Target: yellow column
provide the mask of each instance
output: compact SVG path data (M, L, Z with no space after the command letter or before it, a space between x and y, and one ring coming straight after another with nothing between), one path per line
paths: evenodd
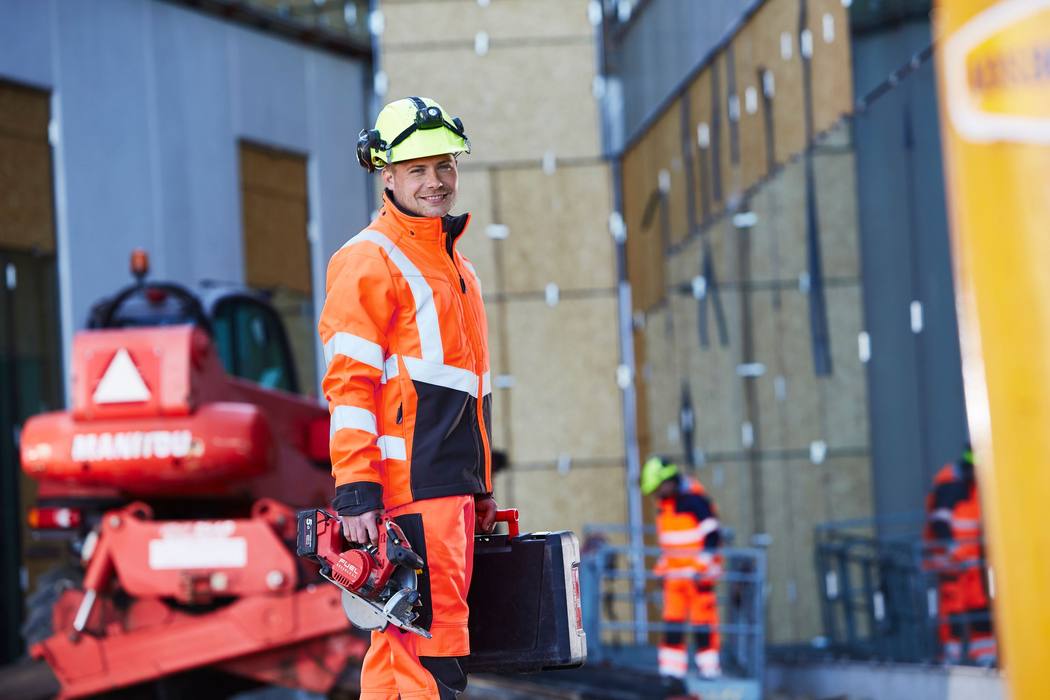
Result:
M938 0L936 14L941 104L967 402L990 552L994 568L996 628L1011 698L1026 700L1050 698L1050 0Z

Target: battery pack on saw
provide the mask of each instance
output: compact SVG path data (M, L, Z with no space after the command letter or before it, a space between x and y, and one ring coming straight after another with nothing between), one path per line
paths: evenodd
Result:
M471 655L463 663L466 672L531 672L579 667L587 658L586 636L583 630L579 581L579 543L574 533L568 531L519 534L516 509L499 511L497 519L508 523L508 534L476 536L472 581L468 596Z

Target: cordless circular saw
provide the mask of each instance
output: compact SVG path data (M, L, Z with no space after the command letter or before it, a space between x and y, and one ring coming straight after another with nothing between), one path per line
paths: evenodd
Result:
M314 561L320 565L320 574L342 590L342 606L350 622L358 628L366 630L383 630L389 624L430 639L429 631L413 624L417 618L420 598L417 588L418 578L424 566L423 560L411 547L401 528L391 519L385 516L379 522L378 544L364 546L347 542L343 536L340 518L321 509L298 512L297 555Z

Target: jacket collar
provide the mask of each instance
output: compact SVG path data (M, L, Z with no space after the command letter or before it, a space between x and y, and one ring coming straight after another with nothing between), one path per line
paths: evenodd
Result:
M442 240L443 234L447 233L450 241L449 248L460 237L465 230L470 218L469 213L456 216L447 215L443 217L420 217L408 212L398 204L390 190L384 190L384 203L381 215L391 217L391 222L399 229L415 239L426 241L437 241Z

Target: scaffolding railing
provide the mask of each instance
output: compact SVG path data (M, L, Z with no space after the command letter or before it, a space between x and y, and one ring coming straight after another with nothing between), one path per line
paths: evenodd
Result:
M690 639L699 626L663 623L659 614L663 599L662 577L652 573L660 548L612 544L609 540L627 537L628 527L615 525L591 526L585 528L580 577L584 624L588 637L589 662L621 662L626 660L655 666L655 647L664 631L685 630ZM760 682L765 664L765 610L766 554L763 549L728 547L720 549L724 571L715 585L720 624L710 627L721 636L721 662L724 675ZM644 560L646 585L642 591L640 601L632 583L636 575L631 565L637 556ZM647 639L649 644L638 647L637 639Z
M967 570L980 569L989 601L994 594L984 558L962 563L952 561L946 554L954 546L980 545L980 541L952 542L929 541L922 538L923 514L917 513L873 519L825 523L815 528L815 558L826 649L834 654L854 658L906 662L952 662L943 649L942 626L947 622L939 613L941 599L939 588L945 580L954 580ZM962 645L961 662L965 663L974 625L992 626L992 613L988 609L953 612L950 620Z

